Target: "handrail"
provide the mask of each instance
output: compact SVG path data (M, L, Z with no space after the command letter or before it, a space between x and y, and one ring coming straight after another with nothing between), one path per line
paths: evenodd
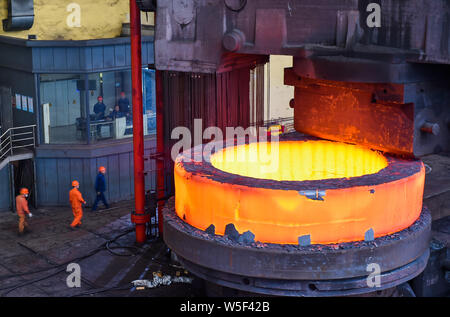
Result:
M23 141L30 140L34 140L34 137L28 137L30 138L15 139L11 139L12 143Z
M3 133L0 137L0 138L4 138L2 137L4 136L9 132L13 130L17 130L22 129L29 128L33 127L34 128L37 126L35 125L29 125L25 126L15 127L10 128Z
M35 148L36 144L36 125L28 125L26 126L14 127L10 128L6 131L0 136L0 162L10 156L14 156L14 150L22 148ZM22 132L24 129L31 129L31 131ZM15 132L22 130L21 132ZM21 137L18 140L17 137Z
M21 133L17 133L12 136L15 136L24 135L29 134L33 134L33 132L25 132Z

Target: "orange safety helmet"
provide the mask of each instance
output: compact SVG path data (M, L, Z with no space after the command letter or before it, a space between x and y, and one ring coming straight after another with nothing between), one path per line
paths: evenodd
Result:
M28 195L29 194L29 190L27 188L24 188L20 189L20 194L23 195Z
M106 168L102 166L100 167L99 168L99 172L105 172L106 170Z
M79 186L79 182L75 180L73 181L72 182L72 187L74 187Z

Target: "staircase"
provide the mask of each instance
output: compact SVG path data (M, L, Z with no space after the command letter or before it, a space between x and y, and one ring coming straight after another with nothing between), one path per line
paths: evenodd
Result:
M34 157L34 151L36 144L36 125L31 125L27 126L15 127L9 129L3 133L0 137L0 170L7 166L10 162L22 160L30 159Z

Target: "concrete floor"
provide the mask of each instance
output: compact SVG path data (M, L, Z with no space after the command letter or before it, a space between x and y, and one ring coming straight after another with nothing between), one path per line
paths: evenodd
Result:
M33 218L28 220L31 232L18 238L17 233L18 216L10 212L0 213L0 296L14 297L21 296L31 297L36 296L119 296L123 297L158 296L174 296L191 297L195 293L192 284L187 283L162 286L152 289L136 290L130 282L139 279L152 279L155 271L163 275L179 276L190 276L182 268L171 262L164 244L160 241L150 242L136 249L116 249L117 246L134 246L134 233L129 214L132 207L131 201L113 205L107 210L101 209L95 213L85 209L82 228L72 231L69 227L73 217L70 209L65 207L32 210ZM78 263L81 268L81 288L68 288L66 281L71 272L66 272L68 263ZM119 235L123 235L109 245L115 253L127 254L138 253L132 256L118 256L107 250L105 244Z
M82 228L73 231L68 227L73 218L71 209L67 207L44 208L32 211L34 217L28 220L31 232L21 237L17 236L18 217L15 213L7 212L0 213L0 296L13 297L27 296L54 297L80 296L129 297L194 297L198 295L209 295L201 281L194 279L192 284L187 283L156 287L152 289L136 290L131 282L138 279L152 280L155 272L163 275L192 277L168 257L167 249L162 241L151 241L137 249L115 249L120 246L134 246L135 237L130 219L130 213L134 204L130 201L112 205L108 210L101 209L95 213L85 209ZM430 207L434 219L432 236L443 244L448 249L450 245L450 211L448 202L450 191L448 175L450 164L449 156L429 156L422 159L429 165L431 172L427 174L424 199L424 204ZM68 263L78 263L81 268L81 288L69 288L66 283L70 273L65 270ZM435 287L429 283L436 282L436 271L426 269L419 281L429 289ZM115 253L125 253L133 256L122 256L114 254L106 248L106 242L118 238L109 244Z

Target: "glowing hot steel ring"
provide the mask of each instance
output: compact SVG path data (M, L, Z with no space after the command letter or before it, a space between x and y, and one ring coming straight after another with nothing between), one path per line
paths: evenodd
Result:
M328 142L332 148L348 148L347 157L340 158L338 153L329 156L334 150L325 150L320 146L322 154L312 153L312 165L321 166L322 170L314 173L294 173L289 176L280 176L285 170L302 168L302 165L291 165L295 162L302 162L302 158L291 154L291 160L280 157L280 164L292 164L278 174L273 174L271 179L260 178L253 167L244 168L228 163L217 163L215 154L206 157L204 162L195 162L196 153L203 153L203 146L198 146L179 155L175 165L175 209L178 216L190 225L203 230L214 224L216 234L223 235L228 224L232 223L240 233L251 231L255 236L256 241L282 244L317 243L324 244L367 240L391 234L407 228L417 220L422 208L422 199L425 173L423 163L418 160L405 160L386 155L382 156L369 150L352 145L326 141L293 133L280 137L280 143ZM367 158L362 160L354 157L355 153L367 153ZM339 159L344 164L353 159L348 168L339 168ZM340 178L332 178L336 171ZM287 152L280 151L281 156ZM331 167L334 173L329 173Z

